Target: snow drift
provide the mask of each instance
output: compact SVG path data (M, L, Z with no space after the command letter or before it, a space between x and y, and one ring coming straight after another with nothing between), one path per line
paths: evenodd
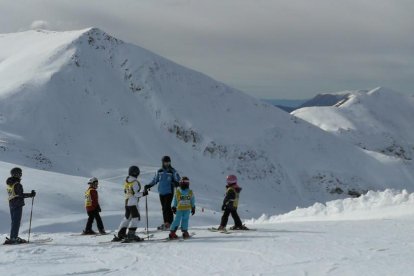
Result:
M399 191L388 189L384 191L369 191L368 193L357 198L350 198L331 201L324 204L320 203L316 203L308 208L298 208L285 214L268 217L267 215L263 215L259 218L245 221L250 224L273 223L283 222L306 221L319 221L342 220L359 220L382 219L410 215L414 215L414 193L409 193L405 190Z

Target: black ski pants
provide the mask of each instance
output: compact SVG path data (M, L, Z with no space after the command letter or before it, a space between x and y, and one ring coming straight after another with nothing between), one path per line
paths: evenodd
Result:
M160 195L160 200L162 208L164 223L172 224L173 220L174 219L171 205L173 200L173 194L167 194L165 195Z
M89 211L87 212L88 216L88 218L86 226L85 231L89 231L92 230L92 226L95 219L96 220L97 226L99 231L104 231L104 226L100 215L97 209L93 211Z
M225 227L227 226L228 220L230 215L230 213L232 217L236 226L242 226L242 222L237 212L237 209L235 208L226 208L221 219L221 223L220 226Z

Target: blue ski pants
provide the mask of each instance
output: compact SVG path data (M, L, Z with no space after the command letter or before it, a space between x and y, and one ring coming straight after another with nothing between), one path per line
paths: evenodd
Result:
M21 222L22 216L23 207L21 206L17 207L10 207L11 221L11 226L10 239L16 239L18 236Z
M180 225L181 223L181 230L184 231L188 231L189 221L190 214L191 212L190 210L180 211L178 210L176 213L175 219L171 225L170 230L172 231L176 231Z

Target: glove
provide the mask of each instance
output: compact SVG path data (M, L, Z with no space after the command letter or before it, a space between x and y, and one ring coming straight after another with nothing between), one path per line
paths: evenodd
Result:
M145 185L144 188L145 191L151 191L149 190L153 187L152 186L148 184L149 185Z
M148 190L144 189L143 194L143 196L147 196L148 194Z
M32 196L32 198L36 196L36 191L34 190L32 190L30 196L31 198Z
M173 207L171 208L173 213L176 214L177 210L177 208L175 207Z
M191 212L192 217L195 213L195 207L192 207Z
M96 211L101 212L101 208L99 204L96 209Z

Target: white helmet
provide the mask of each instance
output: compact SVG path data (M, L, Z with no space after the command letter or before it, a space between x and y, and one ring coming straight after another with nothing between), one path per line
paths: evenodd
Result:
M98 183L98 179L95 177L93 177L89 179L88 184L91 185L97 185Z

